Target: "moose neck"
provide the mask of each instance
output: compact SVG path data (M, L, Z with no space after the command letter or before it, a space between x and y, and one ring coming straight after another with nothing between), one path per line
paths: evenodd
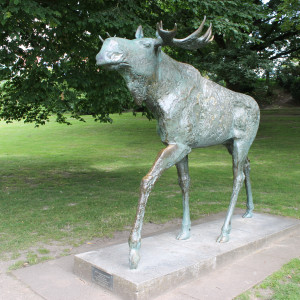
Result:
M143 101L145 101L150 110L156 115L156 110L159 109L158 105L158 101L165 92L164 89L172 89L172 85L175 87L180 79L180 70L173 65L179 62L176 62L162 51L160 59L156 61L156 65L153 67L153 71L148 73L142 72L136 72L136 70L129 68L131 69L122 70L120 73L125 80L126 84L132 95L137 105L141 105Z
M120 73L125 80L126 83L128 88L132 95L137 105L142 105L142 102L149 98L149 87L156 83L156 75L152 76L146 76L142 74L139 74L130 70L123 72Z

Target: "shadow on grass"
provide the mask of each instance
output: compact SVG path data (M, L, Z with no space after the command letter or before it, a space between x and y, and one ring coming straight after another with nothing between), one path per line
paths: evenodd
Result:
M88 162L78 162L62 164L39 161L31 162L17 159L10 163L2 161L3 170L18 169L16 173L2 171L2 190L0 204L0 208L5 218L1 218L0 229L0 251L7 251L15 248L22 249L27 247L31 244L40 241L46 242L52 240L78 241L80 238L85 240L106 235L110 235L115 231L132 225L134 219L139 193L140 180L147 172L151 165L142 163L132 167L109 168L105 165L102 170L100 165L88 166ZM231 189L231 173L229 165L225 176L223 165L211 169L206 162L206 167L199 170L199 167L191 167L192 184L191 191L191 209L193 218L197 218L203 215L223 210L228 206ZM173 218L180 218L182 213L181 191L177 183L177 177L176 168L174 167L165 172L158 181L151 194L146 211L145 222L163 223Z

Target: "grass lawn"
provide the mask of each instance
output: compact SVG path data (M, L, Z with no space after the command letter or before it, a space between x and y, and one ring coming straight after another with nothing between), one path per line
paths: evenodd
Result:
M71 126L61 125L52 121L45 126L34 129L34 125L18 122L11 124L0 123L0 160L1 193L0 198L0 255L25 250L41 242L46 244L55 241L78 244L96 237L111 235L115 232L133 224L138 197L140 180L149 170L159 150L164 147L156 133L156 123L141 116L134 117L129 113L121 115L115 115L113 124L97 124L90 117L86 117L87 123L73 121ZM300 108L292 109L263 111L258 135L250 151L252 185L256 211L300 218ZM190 194L192 219L227 209L232 189L232 168L231 157L222 145L203 149L195 149L190 155L190 173L192 181ZM161 223L171 219L181 217L182 211L180 188L177 183L176 167L165 172L156 185L149 199L144 222ZM246 196L244 187L239 196L238 207L245 207Z
M257 299L270 300L268 299L277 300L296 300L300 299L300 259L295 258L288 263L283 266L280 270L274 273L263 281L262 283L254 287L248 291L239 296L234 300L248 300Z

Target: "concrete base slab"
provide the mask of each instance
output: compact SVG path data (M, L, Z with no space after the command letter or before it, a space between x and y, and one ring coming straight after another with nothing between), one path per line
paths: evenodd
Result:
M252 219L244 219L239 216L234 216L232 220L232 228L230 242L222 244L216 243L216 239L220 233L223 219L213 221L197 225L192 228L192 237L185 241L179 241L175 239L177 232L170 232L142 239L141 260L137 270L130 270L128 263L128 247L127 243L116 245L85 253L76 255L74 259L74 272L81 278L95 283L126 299L148 299L157 296L182 284L197 278L226 264L262 248L299 228L300 223L298 220L267 215L255 214Z
M279 269L293 258L300 258L300 226L298 229L282 239L275 240L270 246L265 247L261 250L252 253L230 263L226 264L222 267L210 272L209 276L202 276L197 279L176 288L154 299L159 300L231 300L256 285L260 283L267 277Z

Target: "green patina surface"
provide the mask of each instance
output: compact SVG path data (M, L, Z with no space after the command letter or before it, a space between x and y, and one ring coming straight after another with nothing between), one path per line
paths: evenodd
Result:
M224 145L232 156L233 172L233 188L229 206L226 217L217 242L228 242L231 229L231 220L240 190L244 182L247 190L247 208L243 217L252 218L253 200L250 179L250 162L247 156L251 145L255 138L259 126L260 114L258 105L253 98L247 95L234 92L201 76L198 70L190 65L175 61L162 51L161 46L173 46L191 50L198 49L213 40L211 25L203 36L201 34L206 18L195 32L183 39L176 39L177 26L171 31L163 30L161 21L157 26L157 39L144 38L142 27L138 27L134 40L114 37L104 40L100 37L103 43L102 48L95 58L98 66L119 72L124 79L137 105L144 103L156 118L160 137L166 148L159 152L156 159L147 175L142 178L136 217L129 239L130 254L129 259L131 269L136 269L140 258L141 234L147 201L153 187L165 170L176 165L180 185L183 197L183 210L182 227L177 239L188 239L190 235L190 225L189 192L190 180L188 164L188 156L194 148L203 148L220 144Z

